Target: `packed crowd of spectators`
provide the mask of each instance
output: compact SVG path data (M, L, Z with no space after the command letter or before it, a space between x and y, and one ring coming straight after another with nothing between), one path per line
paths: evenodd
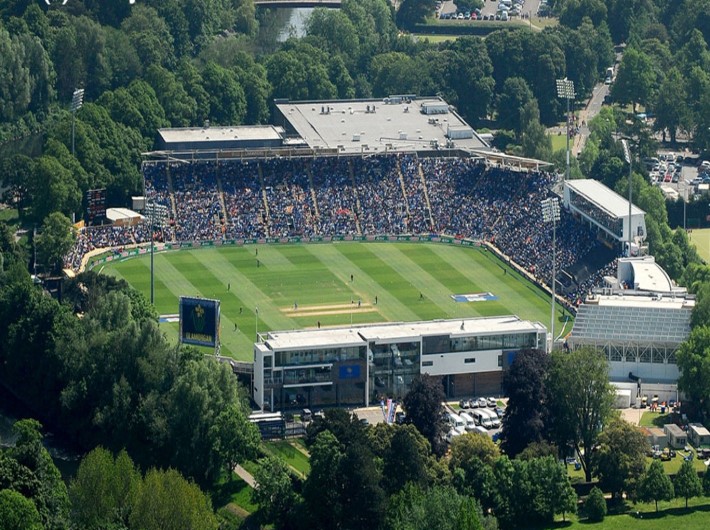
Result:
M65 259L65 265L74 270L78 270L82 264L82 260L84 256L95 249L112 248L119 252L126 246L150 241L150 232L147 224L141 224L128 227L108 225L87 227L79 230L75 244L73 248ZM156 233L156 240L160 239L160 235Z
M170 213L170 220L159 236L178 241L328 235L428 234L433 233L488 241L524 269L549 285L552 271L552 227L543 223L540 201L552 196L553 175L536 171L517 171L503 167L490 167L479 160L460 158L418 158L413 155L391 156L331 157L300 159L275 158L263 161L230 161L171 164L168 171L164 163L147 165L144 169L147 201L165 205ZM556 271L568 268L597 249L600 244L591 231L561 208L561 217L556 228L557 242ZM84 253L96 247L113 247L145 241L151 234L145 229L102 228L84 232L68 260L75 269ZM616 267L613 262L577 284L571 300L590 289Z

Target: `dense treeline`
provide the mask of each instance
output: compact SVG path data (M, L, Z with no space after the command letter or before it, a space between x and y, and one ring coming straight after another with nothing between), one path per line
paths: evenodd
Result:
M26 270L16 264L0 276L0 343L0 382L16 395L46 423L60 430L86 450L100 444L116 452L125 448L136 462L146 469L151 466L173 467L203 485L210 485L220 474L254 452L259 440L258 430L246 420L249 411L245 389L239 387L230 369L192 349L170 345L158 327L153 307L138 293L122 281L86 272L65 285L62 305L32 283Z

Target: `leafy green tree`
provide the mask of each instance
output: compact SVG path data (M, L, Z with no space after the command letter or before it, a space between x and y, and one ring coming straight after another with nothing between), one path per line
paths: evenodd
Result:
M32 200L33 196L30 184L30 178L34 173L34 160L27 156L19 154L15 154L0 160L0 175L2 175L2 184L6 189L1 197L3 201L16 207L18 211L18 216L21 221L25 219L27 209L32 206Z
M422 80L422 76L426 74L419 69L416 60L401 52L389 52L384 54L379 54L372 59L370 70L370 76L372 81L373 95L377 97L384 97L392 94L417 93Z
M703 491L702 484L697 472L694 468L692 461L684 460L680 468L673 481L674 492L676 497L684 497L686 510L688 507L688 499L694 497L702 495Z
M215 442L215 450L225 464L227 475L231 477L234 469L237 465L256 456L261 439L259 431L255 424L251 423L241 407L235 404L231 404L217 416L213 425Z
M689 400L693 402L703 421L710 417L710 403L707 397L710 395L710 327L704 324L707 320L693 327L687 340L681 344L677 353L677 364L680 371L680 376L678 381L679 389L685 393ZM710 303L705 302L701 309L695 308L693 312L693 320L702 317L702 311L709 307ZM710 290L706 283L698 294L699 299L706 300Z
M422 530L434 528L442 530L484 530L482 522L484 518L480 507L474 499L460 494L450 487L442 486L435 486L429 489L425 489L410 483L403 490L392 497L390 501L390 506L383 526L384 530Z
M654 106L656 117L654 124L654 130L662 132L665 139L665 132L668 131L671 143L675 144L678 129L689 132L692 128L692 115L687 105L686 86L680 73L677 68L672 68L666 75L665 79L661 85Z
M655 78L653 67L650 60L646 54L632 47L628 47L625 52L617 74L615 82L612 88L612 93L614 100L623 103L632 103L633 112L637 111L635 106L639 103L645 105L650 102L653 94Z
M654 501L656 512L658 512L658 500L671 501L674 497L674 492L673 485L669 477L664 471L663 466L659 460L654 460L644 474L639 484L638 493L639 500L646 502Z
M133 6L130 16L122 22L121 29L131 38L142 64L145 69L154 64L167 67L173 66L175 61L174 40L166 21L154 8L139 3Z
M252 501L259 505L267 521L275 523L277 527L282 527L296 500L296 496L288 467L282 459L275 457L260 458L254 477L256 485L252 492Z
M33 174L28 178L32 200L33 216L39 223L54 211L69 217L79 209L81 202L81 192L73 175L52 156L42 156L35 161Z
M37 253L39 262L45 265L48 270L54 273L59 272L63 266L64 262L64 258L72 247L76 238L76 235L70 220L60 212L55 212L48 215L44 221L41 232L36 238Z
M518 455L525 447L534 442L541 442L544 438L544 404L546 400L546 389L545 385L546 373L549 368L550 360L549 356L541 350L522 350L516 356L510 368L504 375L504 387L509 398L503 421L501 436L501 448L511 457Z
M477 458L487 465L491 465L500 455L499 447L487 436L481 436L476 433L467 433L457 437L452 441L450 451L450 460L449 462L451 467L462 467L465 463L473 458Z
M237 125L242 123L246 114L246 102L245 93L234 72L223 68L215 63L208 63L202 72L203 86L209 97L210 112L209 116L214 122L224 125Z
M706 497L710 495L710 473L706 470L707 471L703 474L702 485L703 489L703 493Z
M521 110L527 103L533 99L532 91L529 88L525 80L519 77L509 77L505 82L497 104L498 117L498 121L501 127L512 129L521 132Z
M607 15L607 8L605 4L602 0L568 0L562 4L560 12L560 24L573 28L579 27L585 17L590 19L594 26L599 26L601 23L606 21Z
M186 480L175 470L171 469L163 471L153 469L148 471L139 490L136 501L131 512L129 526L133 528L140 528L144 530L217 530L218 524L211 505L209 497L200 490L198 486Z
M608 366L605 356L597 350L588 348L581 348L568 353L559 352L552 355L552 362L547 381L548 396L554 396L549 403L551 437L557 442L559 447L573 446L579 456L587 481L591 481L593 448L597 442L599 434L610 416L614 397L613 390L608 380Z
M545 127L540 122L540 116L536 101L534 99L527 102L520 110L520 124L521 128L520 135L523 156L535 158L542 160L550 160L552 153L551 137L546 133Z
M0 518L3 530L43 530L43 526L36 508L32 501L16 491L9 489L2 489L0 492Z
M340 478L342 490L342 513L341 525L354 530L360 529L365 530L377 527L384 516L386 505L386 495L380 484L382 479L381 471L376 464L372 451L363 442L348 445L340 463Z
M435 454L442 454L444 449L443 435L445 434L445 427L441 417L442 408L441 403L446 399L440 378L423 374L414 380L403 400L403 407L406 413L408 421L412 423L429 441Z
M584 508L588 519L591 522L599 522L603 521L607 511L606 501L603 492L597 487L593 487L588 496L584 504Z
M27 109L31 100L31 85L29 68L24 63L25 49L18 37L11 37L8 31L1 27L0 29L0 121L13 121L23 114Z
M396 23L399 28L411 30L419 23L423 22L426 17L430 16L434 12L435 6L434 0L403 0L396 14Z
M159 65L151 65L147 70L145 76L145 80L151 85L155 92L159 102L163 108L166 116L172 126L179 127L183 127L195 124L195 120L197 113L197 102L189 95L176 75L171 71Z
M391 494L401 490L404 485L410 482L426 487L429 481L428 467L430 463L431 450L429 442L423 437L413 425L396 426L383 460L383 484L387 492Z
M310 462L311 470L304 485L303 494L306 510L310 517L313 528L337 528L343 508L342 503L342 484L339 471L344 456L344 452L338 440L330 431L326 430L317 435L313 444L310 448Z
M633 498L639 481L645 470L646 464L645 450L648 444L644 435L637 427L621 419L617 418L609 423L599 435L598 444L593 454L592 463L594 474L599 477L600 486L606 491L611 492L613 497L620 497L624 491Z
M115 459L111 453L100 446L92 451L82 460L76 475L70 483L69 492L72 509L72 521L81 528L90 529L98 529L127 524L130 513L142 480L140 473L134 466L132 461L126 452L122 451Z

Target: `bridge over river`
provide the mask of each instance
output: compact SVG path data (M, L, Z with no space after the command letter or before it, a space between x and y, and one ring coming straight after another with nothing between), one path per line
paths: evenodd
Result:
M254 6L259 7L288 8L313 8L317 7L336 8L341 8L341 0L254 0Z

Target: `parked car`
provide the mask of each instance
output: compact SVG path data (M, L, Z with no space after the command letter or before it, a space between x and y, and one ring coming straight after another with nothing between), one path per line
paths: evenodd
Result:
M478 406L482 408L484 408L488 406L488 402L486 398L482 397L481 397L479 398L478 399Z
M496 398L492 397L488 397L487 400L487 407L491 408L495 408L497 406L497 402Z
M461 399L459 403L459 407L462 409L466 409L470 408L470 404L469 400L465 399Z

